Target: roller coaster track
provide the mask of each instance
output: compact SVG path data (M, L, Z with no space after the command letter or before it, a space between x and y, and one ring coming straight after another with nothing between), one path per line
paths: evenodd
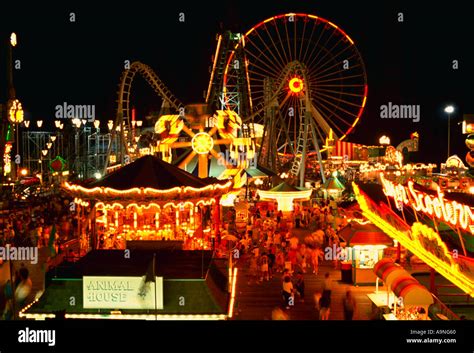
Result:
M170 107L178 111L182 104L171 92L159 78L151 67L140 62L136 61L131 64L129 69L125 70L122 74L119 86L117 106L117 125L124 122L129 126L130 120L130 98L132 83L136 74L139 73L162 99L164 103L166 102Z
M163 100L163 106L167 106L177 111L184 106L172 93L165 85L151 67L138 61L136 61L131 64L129 69L127 69L122 73L119 85L117 105L116 116L109 145L105 164L104 173L107 169L112 147L112 142L114 139L116 133L116 129L118 126L123 127L124 122L127 127L130 131L130 98L132 85L134 77L138 73L142 76L153 89ZM123 147L121 155L121 162L123 165L125 151L127 151L127 142L125 141L124 130L122 127L120 131L121 142L120 143Z

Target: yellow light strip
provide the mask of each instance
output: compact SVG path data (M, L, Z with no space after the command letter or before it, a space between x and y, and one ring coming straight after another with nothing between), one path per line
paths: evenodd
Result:
M219 59L218 56L221 44L222 37L223 36L219 34L218 37L218 41L215 53L213 65L211 75L209 82L208 89L206 97L206 103L208 103L211 91L212 83L214 76L216 66Z
M170 189L164 190L160 190L152 188L133 188L125 190L119 190L108 187L97 187L89 189L84 187L66 182L63 185L63 187L70 191L82 192L87 194L91 194L96 193L104 195L125 195L129 194L146 195L152 195L154 194L163 195L175 193L181 194L194 193L198 193L208 191L224 190L229 188L233 183L230 181L223 185L219 184L214 184L210 185L200 188L196 188L188 186L184 187L175 187Z
M151 321L155 320L166 321L170 320L177 321L192 321L199 320L197 321L208 320L212 321L221 320L225 320L227 317L223 314L161 314L157 315L149 314L65 314L65 319L99 319L122 320L147 320ZM55 314L36 314L38 313L30 314L19 313L21 318L39 320L44 320L47 318L55 318Z
M353 188L358 202L365 216L388 235L397 240L402 245L428 265L433 268L444 277L450 281L472 297L474 297L474 281L461 272L458 265L454 263L450 265L440 259L433 254L425 250L421 245L410 238L410 233L407 234L395 228L384 219L374 212L368 204L366 197L361 192L358 186L353 182ZM411 231L416 233L421 231L421 227L414 224Z
M235 302L235 294L237 278L238 268L236 267L234 267L233 276L231 277L232 279L232 283L231 296L230 300L229 307L228 317L231 318L233 317L234 306Z

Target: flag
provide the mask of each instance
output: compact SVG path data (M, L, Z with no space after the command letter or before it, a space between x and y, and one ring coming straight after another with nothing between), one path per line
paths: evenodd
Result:
M152 260L148 266L147 270L143 277L143 280L141 286L139 290L139 294L142 298L146 297L149 288L146 284L150 282L155 282L155 253Z
M50 232L49 241L48 247L49 245L51 257L57 256L56 255L56 250L54 245L56 233L56 226L54 223Z
M145 283L151 282L155 282L155 253L153 257L153 258L148 267L145 276Z

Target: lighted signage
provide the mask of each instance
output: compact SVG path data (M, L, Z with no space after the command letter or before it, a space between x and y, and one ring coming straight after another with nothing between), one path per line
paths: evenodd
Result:
M400 184L396 184L384 178L381 172L380 177L383 188L384 195L394 198L396 204L403 202L403 204L411 206L416 211L420 211L430 216L434 216L439 220L461 228L473 234L474 215L471 207L457 202L448 200L444 198L444 194L438 186L436 198L430 195L414 189L414 185L413 181L408 181L408 186L404 186Z
M10 154L12 149L12 144L8 143L5 146L5 150L3 158L4 166L4 175L11 173L11 158Z
M463 263L462 259L453 257L440 237L433 229L423 224L416 222L410 227L405 223L387 206L383 204L378 205L362 192L357 185L353 183L354 193L364 215L373 223L391 237L396 240L403 246L428 265L472 297L474 297L474 278L471 271L465 271L466 266L459 266Z
M88 309L156 309L163 309L163 277L156 277L156 287L154 282L145 282L144 277L125 277L83 276L83 308ZM156 302L155 299L155 287L156 289Z

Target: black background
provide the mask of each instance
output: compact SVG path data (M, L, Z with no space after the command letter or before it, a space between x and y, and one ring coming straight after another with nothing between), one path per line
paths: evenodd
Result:
M474 63L472 13L469 2L455 0L436 3L425 1L343 1L324 0L224 1L219 2L174 0L170 1L137 1L106 3L92 2L70 2L57 4L46 1L31 3L11 1L2 3L0 14L0 33L4 45L11 31L17 32L19 44L14 51L14 58L21 60L22 68L13 73L17 93L31 120L44 120L52 124L56 105L65 102L72 104L96 104L96 115L104 122L114 117L117 86L123 67L124 60L139 60L151 66L180 100L185 103L201 101L209 79L209 68L216 43L215 37L221 28L237 31L246 31L264 19L280 13L295 12L311 13L333 21L353 38L366 64L369 89L367 107L354 133L349 137L349 141L375 145L381 135L388 134L395 145L407 138L411 132L418 131L421 136L419 161L441 163L446 159L447 139L447 118L442 108L449 103L454 103L458 109L452 116L452 152L464 157L467 152L459 123L464 113L474 113L473 99ZM142 119L152 111L159 110L161 102L143 80L136 79L132 93L132 104L137 107L137 119ZM421 122L413 123L410 119L380 120L380 106L390 101L397 104L419 104L421 108ZM0 97L4 102L6 95L5 70L1 69ZM0 67L5 68L5 44L0 55ZM69 12L75 12L77 22L69 23ZM459 60L459 70L452 70L452 60ZM185 23L178 22L179 12L185 13ZM404 23L398 23L398 12L404 13Z
M392 322L368 321L349 322L341 321L275 321L247 322L243 321L205 322L124 321L120 320L96 321L60 321L51 320L42 322L13 322L0 324L1 335L0 348L1 353L20 352L211 352L270 352L274 353L327 352L430 352L469 353L474 350L474 343L472 339L473 326L470 321L447 322L443 321ZM50 347L46 344L18 343L18 331L26 328L43 329L48 328L56 330L56 347ZM423 336L409 334L411 330L456 330L456 334L444 335L431 335L430 338L456 338L457 344L406 344L406 338L427 338Z

